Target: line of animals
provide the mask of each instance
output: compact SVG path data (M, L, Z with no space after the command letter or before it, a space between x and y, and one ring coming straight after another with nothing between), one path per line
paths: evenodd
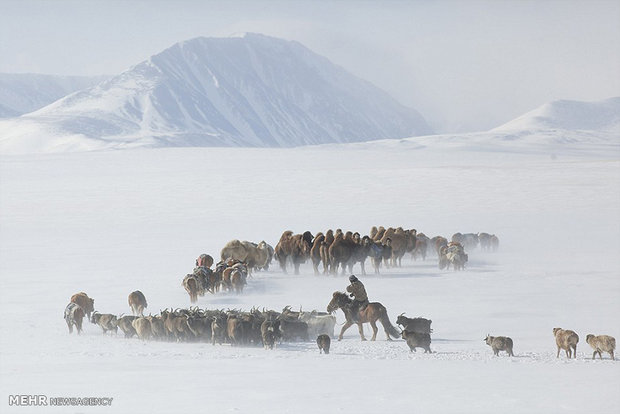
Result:
M274 250L274 257L279 263L282 270L286 273L288 262L293 264L295 274L299 274L299 266L308 260L312 262L314 273L319 274L320 265L324 274L338 274L339 269L344 273L353 273L353 267L359 262L361 269L361 274L365 276L365 260L370 257L376 275L380 273L382 263L386 267L400 267L405 253L410 253L414 260L421 258L425 260L428 253L434 251L439 259L439 269L448 268L452 265L455 270L462 270L468 259L464 249L474 249L480 245L481 250L496 251L499 246L499 237L488 233L455 233L449 242L444 236L429 237L415 229L389 228L373 226L368 235L362 236L357 232L343 232L340 228L335 231L328 230L324 233L320 232L314 236L308 231L301 234L295 234L291 231L284 231Z
M573 331L560 328L553 328L553 334L556 342L557 350L556 358L559 358L561 350L564 350L568 358L576 358L577 343L579 342L579 336ZM614 337L607 335L599 335L587 334L586 341L594 351L592 359L596 359L597 353L602 360L602 352L609 353L612 360L616 360L614 354L616 347L616 341ZM514 356L513 349L513 342L510 337L500 336L495 337L488 335L484 340L492 349L496 357L501 350L507 352L508 356Z
M479 245L482 251L496 251L499 246L499 240L497 236L487 233L455 233L449 240L441 236L430 238L414 229L373 227L369 235L363 236L356 232L329 229L324 233L320 232L313 236L308 230L302 234L295 234L291 231L284 231L275 248L264 241L254 243L249 241L231 240L221 249L220 256L221 260L215 265L215 270L210 270L215 260L209 254L201 254L196 261L195 269L183 278L182 285L190 297L191 303L196 303L199 296L204 296L205 292L215 293L222 291L242 292L252 271L267 270L274 258L278 261L282 270L286 273L288 264L292 263L297 274L302 263L311 260L315 275L320 274L320 265L324 274L337 274L340 268L343 274L348 270L352 274L354 265L360 264L362 274L366 275L365 266L366 259L370 258L376 274L379 274L382 263L386 268L401 266L403 256L409 252L414 260L420 259L425 260L429 252L434 252L439 259L438 268L445 269L463 270L469 258L464 249L476 249Z
M339 309L344 313L346 321L337 340L342 340L344 332L354 324L358 325L360 336L364 341L363 323L370 323L373 330L372 342L377 338L377 321L382 323L388 340L399 337L405 340L411 352L421 347L427 353L431 353L431 320L419 317L409 318L400 313L395 323L403 328L400 332L390 323L385 307L377 302L370 303L354 318L349 307L351 300L345 292L334 292L325 312L292 311L289 305L280 312L254 308L248 312L237 310L211 310L194 307L187 309L164 309L157 315L144 316L143 312L148 306L144 293L134 290L127 299L133 315L102 314L94 310L94 299L83 292L74 294L64 311L64 318L71 334L75 325L78 335L82 330L82 319L87 316L91 323L101 326L103 332L122 330L126 338L136 336L141 339L210 342L214 344L229 343L233 346L261 346L273 350L277 343L300 340L306 342L315 337L320 353L328 354L336 323L334 312ZM564 349L568 358L576 358L576 350L579 337L574 331L554 327L553 332L557 347L557 359ZM585 341L594 349L593 360L598 355L602 360L602 353L609 353L613 361L616 344L615 338L608 335L596 335L588 334ZM513 356L513 340L509 337L487 335L484 340L498 357L500 351L505 351L509 356Z

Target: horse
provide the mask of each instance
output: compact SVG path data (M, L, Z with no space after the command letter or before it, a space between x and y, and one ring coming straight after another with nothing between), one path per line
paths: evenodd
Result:
M345 293L337 291L333 293L332 299L327 306L327 310L330 314L335 312L337 309L341 309L345 315L346 321L338 337L338 341L342 340L344 332L355 323L357 323L362 341L366 341L363 330L363 323L370 323L373 330L371 341L375 341L378 330L376 322L380 321L384 328L388 341L392 341L391 337L400 338L400 334L396 328L392 325L387 314L386 308L380 302L370 302L364 309L359 311L359 317L357 322L354 322L351 307L353 300Z

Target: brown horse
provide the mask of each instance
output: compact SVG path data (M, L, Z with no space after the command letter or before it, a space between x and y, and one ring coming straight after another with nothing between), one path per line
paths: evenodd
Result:
M363 323L370 323L373 330L373 334L371 341L375 341L378 330L376 323L378 319L383 325L388 340L392 340L391 337L400 338L400 334L396 328L391 324L388 317L386 308L379 302L373 302L368 304L363 310L359 311L358 321L354 323L351 307L353 300L345 293L336 291L327 307L327 312L332 313L339 309L341 309L345 315L346 321L340 333L338 340L342 340L343 335L346 330L355 323L357 323L362 341L366 340L363 331Z

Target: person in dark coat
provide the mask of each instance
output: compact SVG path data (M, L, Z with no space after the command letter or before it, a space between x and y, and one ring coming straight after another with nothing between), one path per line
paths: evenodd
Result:
M359 312L365 309L369 302L367 294L365 288L363 284L354 274L349 277L350 285L346 289L349 294L349 296L353 298L352 304L350 305L352 313L353 319L358 322L359 316Z

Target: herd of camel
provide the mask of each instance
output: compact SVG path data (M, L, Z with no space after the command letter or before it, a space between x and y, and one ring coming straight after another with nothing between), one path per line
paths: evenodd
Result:
M462 270L467 260L466 249L473 249L479 246L483 250L496 251L499 246L499 240L497 236L487 233L455 233L450 240L441 236L430 238L414 229L392 228L377 227L373 226L369 234L362 237L359 232L344 232L340 229L320 232L315 235L308 231L296 235L291 231L284 231L274 249L263 241L257 244L245 241L233 240L226 244L221 252L221 260L233 259L246 263L250 269L266 269L274 258L286 274L288 266L292 264L295 274L299 273L300 264L310 261L315 273L336 274L340 271L352 273L353 266L359 263L362 275L366 274L365 265L366 259L370 258L376 274L380 273L381 266L392 267L401 266L402 260L406 253L410 253L414 259L420 258L424 260L429 252L434 252L439 259L439 268L448 268L452 265L455 270Z
M424 260L431 251L438 257L438 265L440 269L453 267L454 270L463 270L469 258L465 250L479 247L483 250L496 251L499 245L497 236L486 233L455 233L450 240L440 236L430 238L414 229L406 230L402 228L386 228L382 227L372 227L369 235L362 236L357 232L337 230L328 230L324 233L320 232L313 236L309 231L299 234L288 231L284 231L275 248L263 241L255 243L249 241L231 240L221 249L220 256L221 260L215 265L215 270L211 270L214 260L212 256L203 253L197 260L195 270L183 278L182 285L190 297L190 301L194 303L207 292L215 293L224 290L242 293L248 277L253 270L268 269L274 258L286 274L289 264L293 265L295 273L299 274L300 264L311 261L315 275L322 274L353 273L353 267L359 263L362 275L366 275L365 260L370 259L374 268L375 274L379 274L381 266L390 267L401 266L403 256L409 252L414 259L420 258Z

